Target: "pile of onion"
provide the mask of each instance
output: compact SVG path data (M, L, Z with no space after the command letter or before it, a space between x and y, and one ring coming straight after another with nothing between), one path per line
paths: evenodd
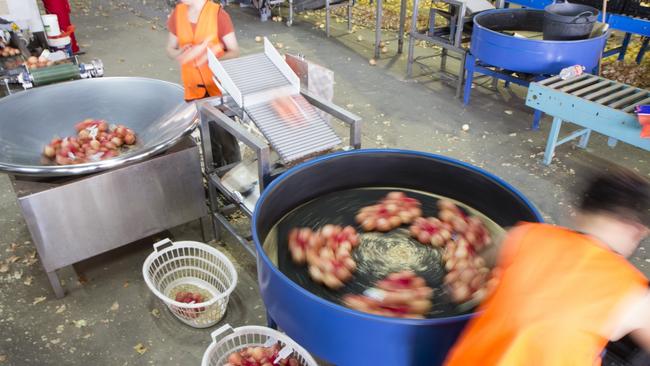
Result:
M49 61L46 57L42 56L38 57L34 56L30 56L25 63L25 65L28 69L32 70L33 69L43 68L48 66L52 66L54 63L53 61Z
M13 48L9 46L5 46L0 52L0 54L2 57L6 57L17 56L21 54L20 50L18 49Z
M433 290L427 286L425 280L409 270L400 272L389 274L385 279L378 281L374 287L365 291L363 295L346 295L343 300L346 306L356 310L377 315L401 318L412 318L419 319L424 318L424 315L429 312L432 306L431 299Z
M479 302L486 296L489 281L497 281L490 278L490 272L483 259L478 253L491 243L489 232L481 220L477 217L468 215L452 202L448 200L439 200L438 205L438 218L431 217L417 219L410 228L411 235L422 243L444 248L443 258L447 272L444 281L448 288L453 301L457 303L463 303L471 300Z
M300 362L296 358L292 357L281 358L280 354L281 348L280 344L277 343L270 347L247 347L230 354L227 359L227 363L222 366L274 366L278 365L283 366L299 366Z
M407 196L402 192L390 192L390 193L376 205L364 207L358 212L355 219L358 224L360 224L364 231L374 231L387 232L405 224L409 224L422 215L421 204L418 200Z
M183 303L192 304L198 304L204 302L205 300L201 294L189 292L184 292L182 291L177 293L175 297L175 301ZM196 318L206 309L203 307L202 307L188 309L186 308L177 308L176 310L186 317L191 318Z
M300 264L307 264L310 277L316 282L324 284L327 288L337 289L343 286L351 277L356 267L356 262L351 258L352 251L359 243L358 235L355 229L350 226L344 227L336 225L326 225L318 231L306 228L293 229L289 235L289 249L294 262Z
M43 154L46 158L54 161L60 165L80 164L90 162L104 160L118 156L124 148L135 144L136 138L134 131L122 125L109 125L105 120L99 120L87 119L75 125L76 136L61 138L55 137L49 144L44 147Z

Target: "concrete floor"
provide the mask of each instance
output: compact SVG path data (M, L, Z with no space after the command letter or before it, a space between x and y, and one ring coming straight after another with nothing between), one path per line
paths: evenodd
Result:
M260 23L254 10L228 6L243 53L259 52L262 46L254 41L255 35L265 35L275 42L283 42L285 51L305 54L307 58L334 70L336 75L335 102L364 118L363 147L397 147L439 153L473 163L504 178L522 191L536 204L549 222L568 224L576 202L575 188L579 186L589 166L600 159L611 160L650 176L647 152L626 146L608 149L604 138L595 136L586 151L568 145L560 147L553 165L546 167L540 162L550 121L545 118L540 131L530 131L532 113L523 103L524 90L519 88L494 90L478 87L473 90L472 103L467 109L453 95L453 88L423 71L413 80L405 80L405 56L395 56L395 34L386 34L390 50L374 67L367 64L373 49L371 32L365 28L348 35L342 23L335 23L331 39L325 39L323 31L299 16L291 29L280 23ZM55 299L37 258L29 234L18 210L8 178L0 177L0 324L0 365L197 365L210 341L210 330L196 330L180 324L148 290L141 276L141 266L155 240L168 236L177 239L201 240L198 224L192 223L87 261L60 272L68 293L64 299ZM127 2L99 0L73 0L73 19L85 59L97 57L104 61L107 76L143 76L179 82L178 67L165 56L164 1L131 0ZM227 244L222 247L237 263L240 283L232 296L225 321L235 326L246 324L265 324L263 307L257 290L254 262L235 246ZM650 273L650 259L644 244L631 260L646 274ZM418 48L418 54L432 53L432 48ZM142 355L133 348L140 344L147 349ZM468 132L461 131L462 124L471 126Z

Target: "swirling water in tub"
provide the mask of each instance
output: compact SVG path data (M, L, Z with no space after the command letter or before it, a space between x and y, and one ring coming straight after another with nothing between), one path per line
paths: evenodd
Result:
M418 199L422 203L423 217L437 216L437 201L444 197L425 192L391 188L361 188L334 192L317 198L294 209L283 217L271 230L264 241L263 248L270 259L288 278L310 292L329 301L340 304L344 294L359 294L390 273L409 269L426 279L428 285L434 289L433 307L427 318L446 317L466 313L472 310L453 304L442 284L445 272L441 257L441 250L421 244L409 236L408 224L387 233L372 232L364 233L355 222L355 215L361 207L375 204L391 191L403 191L410 197ZM301 227L319 228L327 224L350 225L356 228L360 235L360 244L353 252L353 257L357 263L357 268L351 280L341 289L331 290L312 281L305 266L293 263L287 248L288 233L292 228ZM462 203L453 201L467 213L480 217L490 232L494 243L505 233L504 229L481 213ZM494 262L495 251L492 245L481 254L489 264Z

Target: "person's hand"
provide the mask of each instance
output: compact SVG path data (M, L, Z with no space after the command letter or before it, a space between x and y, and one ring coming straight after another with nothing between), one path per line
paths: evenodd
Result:
M208 54L207 49L209 48L214 54L217 58L218 59L222 57L225 53L225 51L222 45L221 44L217 44L212 46L210 46L206 44L206 49L196 60L196 65L200 67L204 65L208 62Z
M210 37L200 44L198 45L187 45L183 48L183 52L177 57L177 61L182 65L192 62L196 62L197 66L201 66L207 62L207 52L206 52L210 42L214 39L214 37Z

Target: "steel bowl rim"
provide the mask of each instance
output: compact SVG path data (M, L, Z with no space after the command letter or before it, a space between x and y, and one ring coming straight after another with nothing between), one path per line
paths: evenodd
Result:
M290 279L273 264L262 247L257 231L257 224L259 209L266 197L272 189L289 176L303 169L308 168L321 162L347 155L386 153L394 154L422 156L427 158L439 160L472 170L494 181L516 195L532 212L539 222L544 222L542 215L532 202L516 188L501 178L481 168L459 160L445 156L426 152L403 149L362 149L335 153L319 157L291 168L272 181L263 191L256 204L251 222L253 240L259 257L276 274L296 290L311 299L334 310L341 311L351 316L362 317L370 320L399 325L438 325L467 320L474 316L477 312L440 318L412 319L393 318L369 314L348 308L322 298L305 289Z
M22 175L50 177L80 175L98 172L110 169L130 163L143 160L152 156L173 146L184 137L191 133L199 125L199 115L197 110L192 122L177 137L169 139L162 143L147 149L138 150L138 153L122 159L111 159L105 160L95 163L88 163L72 165L22 165L6 163L0 161L0 171ZM126 79L144 81L153 81L161 83L168 84L183 90L183 87L176 83L152 78L140 77L130 77L118 76L116 77L105 77L97 79L90 79L74 80L40 87L39 89L58 86L68 83L93 81ZM20 97L21 92L2 98L10 103L12 98Z
M474 27L483 31L489 32L503 39L517 39L515 40L536 43L572 43L572 44L589 42L604 37L608 38L612 30L610 26L604 33L597 37L590 38L579 40L564 40L560 41L537 39L518 39L517 37L509 36L499 32L490 29L483 26L477 22L477 19L486 14L501 12L503 13L507 12L530 11L545 12L541 9L521 8L492 9L481 12L474 17L473 22Z

